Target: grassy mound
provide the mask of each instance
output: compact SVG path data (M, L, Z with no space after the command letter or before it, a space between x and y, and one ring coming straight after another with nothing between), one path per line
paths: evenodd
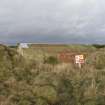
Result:
M17 53L17 51L10 48L6 46L1 45L0 48L0 58L1 56L0 63L0 104L5 105L49 105L53 104L54 105L62 103L69 103L69 105L73 105L71 104L75 101L73 100L69 101L73 96L72 91L73 93L73 89L69 81L63 77L54 73L48 72L50 73L43 72L41 71L37 73L37 71L33 63L29 63L29 64L26 63L24 58ZM34 68L34 73L33 71Z

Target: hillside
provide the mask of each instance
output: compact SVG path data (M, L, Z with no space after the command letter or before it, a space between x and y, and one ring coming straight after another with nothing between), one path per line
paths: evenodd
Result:
M104 54L105 50L104 48L99 50L91 46L83 46L79 45L73 47L73 45L69 46L66 46L68 50L68 48L72 51L81 52L85 51L86 52L90 54L87 56L85 65L80 69L73 64L66 64L59 62L57 64L53 64L48 60L46 63L42 62L40 64L40 60L35 59L39 55L42 60L43 54L40 56L41 53L37 52L39 48L42 52L42 46L40 49L40 47L36 49L32 47L29 49L24 49L24 56L22 56L17 52L16 48L12 48L2 45L0 45L0 105L104 105L105 103L105 52ZM53 48L58 51L58 50L62 48L55 48L57 47ZM35 55L35 57L31 57L31 59L28 57ZM46 48L43 52L46 50L47 55L48 53ZM52 57L52 54L48 55ZM52 49L52 47L47 47ZM64 49L66 48L63 45Z
M38 62L43 62L44 57L45 58L48 58L50 56L58 57L59 54L63 52L67 52L77 54L85 54L87 55L92 53L98 50L93 46L89 45L71 45L63 44L65 45L60 44L56 45L58 44L30 44L28 49L23 49L24 55L25 58L28 59L33 59L37 61L37 62L40 61Z

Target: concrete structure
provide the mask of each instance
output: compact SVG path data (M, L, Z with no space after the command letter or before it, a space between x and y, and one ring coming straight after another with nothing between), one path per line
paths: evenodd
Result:
M20 43L19 46L21 48L29 48L28 44L26 43Z
M18 49L17 50L19 54L23 56L24 54L23 48L24 49L30 48L29 47L27 43L21 43L18 45Z

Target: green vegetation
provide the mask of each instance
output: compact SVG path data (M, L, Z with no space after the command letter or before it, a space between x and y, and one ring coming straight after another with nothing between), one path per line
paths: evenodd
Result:
M91 45L81 45L83 44L79 45L78 44L76 45L68 45L69 49L73 51L79 52L83 51L81 52L92 52L96 51L96 47L95 47Z
M54 52L54 48L53 51L53 55L51 52L50 55L47 51L49 48L46 50L41 50L43 49L36 50L33 48L24 50L24 56L21 56L21 55L17 53L16 48L7 47L3 45L0 45L0 105L105 105L105 56L104 49L96 50L93 46L89 47L91 45L87 46L79 45L77 47L72 45L71 44L72 48L70 46L68 47L72 49L70 51L74 50L78 52L82 51L86 51L88 54L86 58L86 64L80 69L78 69L75 65L71 64L66 64L58 63L58 61L56 57L55 58L56 53L55 53L57 50L61 50L62 48L58 49ZM46 60L45 64L42 60ZM38 50L41 53L37 53Z
M45 59L44 63L49 63L47 64L55 65L59 63L58 59L56 58L58 57L50 56L49 57Z
M93 47L98 48L96 49L105 48L105 45L93 44Z
M8 46L11 48L17 48L19 46L15 45L17 46L14 45Z

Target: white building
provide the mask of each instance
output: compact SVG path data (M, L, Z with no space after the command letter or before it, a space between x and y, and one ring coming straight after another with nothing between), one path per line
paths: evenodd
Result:
M20 43L19 46L19 48L29 48L28 44L26 43Z
M17 50L19 54L23 56L24 54L24 50L22 49L28 49L29 47L27 43L21 43L18 45L18 49Z

